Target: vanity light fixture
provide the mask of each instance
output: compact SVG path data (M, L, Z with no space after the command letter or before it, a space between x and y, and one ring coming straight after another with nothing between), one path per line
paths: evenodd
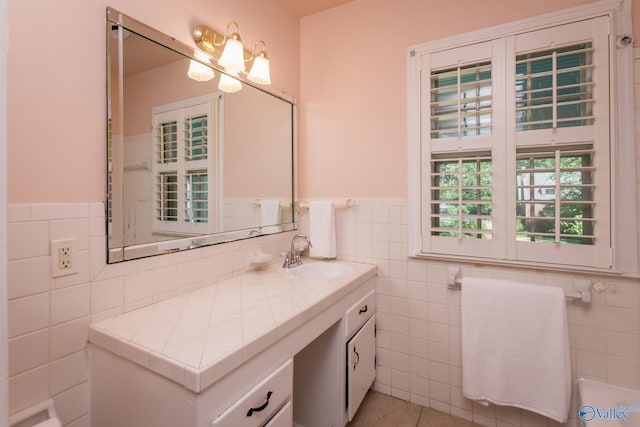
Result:
M272 84L271 83L269 65L269 59L266 50L266 44L261 40L255 43L254 50L252 55L253 59L253 64L247 78L255 83L266 85ZM260 52L256 53L258 46L261 46Z
M222 52L219 57L218 64L231 72L235 72L237 73L245 71L244 54L244 47L240 36L238 33L238 24L235 22L230 22L227 26L224 38L222 42L223 48ZM235 26L235 31L228 35L230 26ZM215 43L215 34L214 36L214 45Z
M269 60L266 50L266 46L265 42L261 40L255 43L254 49L252 53L245 49L238 31L238 24L232 21L227 25L224 36L214 30L204 25L198 25L194 30L194 39L198 47L218 60L218 65L222 66L231 74L236 76L240 73L244 73L246 69L245 64L251 63L250 71L247 75L248 79L256 83L266 85L271 83L269 68ZM241 86L240 81L229 77L228 81L234 80L237 82L234 87ZM222 80L220 84L222 87Z
M199 82L203 82L211 80L215 76L214 72L212 68L198 61L198 60L209 63L209 59L203 53L199 52L195 52L194 56L199 60L192 59L191 59L188 71L188 76L192 79Z

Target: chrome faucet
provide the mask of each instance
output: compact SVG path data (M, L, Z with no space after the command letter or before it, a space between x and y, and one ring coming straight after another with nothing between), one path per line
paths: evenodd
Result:
M297 234L291 239L291 244L290 251L284 253L285 259L283 264L283 268L288 268L297 266L303 263L302 262L299 250L295 248L295 241L298 239L302 239L306 241L308 247L313 247L311 242L309 238L304 234Z

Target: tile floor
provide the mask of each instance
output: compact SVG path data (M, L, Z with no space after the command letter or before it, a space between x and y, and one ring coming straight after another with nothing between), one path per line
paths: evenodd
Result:
M452 416L377 392L370 390L361 405L352 422L348 423L346 427L470 427L479 425Z

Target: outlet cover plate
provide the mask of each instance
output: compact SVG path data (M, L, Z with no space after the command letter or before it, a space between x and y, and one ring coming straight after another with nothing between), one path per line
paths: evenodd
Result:
M77 268L78 258L77 249L78 239L63 239L61 240L53 240L50 242L51 252L51 273L53 278L65 276L77 273L78 272Z

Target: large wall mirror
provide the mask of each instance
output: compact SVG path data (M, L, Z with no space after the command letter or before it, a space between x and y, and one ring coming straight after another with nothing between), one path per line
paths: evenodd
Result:
M193 49L113 9L107 9L108 131L108 198L107 203L108 259L110 263L286 231L294 229L293 162L295 104L285 95L273 93L240 78L241 89L232 93L219 90L219 78L224 75L215 67L214 78L195 80L187 75L192 60L196 60Z

